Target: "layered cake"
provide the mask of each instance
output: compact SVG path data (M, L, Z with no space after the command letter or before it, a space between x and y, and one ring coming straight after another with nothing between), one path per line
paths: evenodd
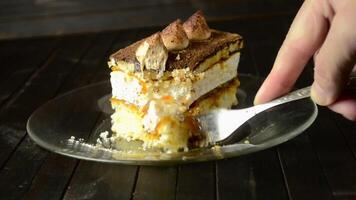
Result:
M199 123L194 117L217 108L229 108L237 103L236 92L239 85L237 78L237 68L243 43L240 35L211 29L209 28L201 11L198 11L184 22L177 20L170 24L165 29L122 49L111 55L108 63L111 70L112 97L111 102L114 113L112 117L112 130L115 137L127 140L138 140L142 142L144 148L157 148L167 151L183 151L193 147L205 146L204 135L199 129Z

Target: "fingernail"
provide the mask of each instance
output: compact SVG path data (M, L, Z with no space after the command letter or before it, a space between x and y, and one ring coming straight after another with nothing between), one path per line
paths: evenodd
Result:
M260 94L260 90L256 93L253 104L256 105L260 104L260 97L259 99Z
M257 93L254 100L253 101L253 105L258 105L258 93Z
M312 84L311 93L311 97L313 101L319 105L324 106L325 106L331 103L328 102L328 93L321 87L320 86L317 82L315 82Z
M258 99L256 97L253 102L253 105L258 105L259 103Z

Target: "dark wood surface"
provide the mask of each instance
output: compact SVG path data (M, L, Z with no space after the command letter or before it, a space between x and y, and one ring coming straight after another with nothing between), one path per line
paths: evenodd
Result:
M325 108L319 107L319 114L312 126L299 136L276 147L244 156L223 160L165 167L116 165L77 160L52 153L40 148L27 136L25 124L28 118L35 109L52 98L78 87L109 79L109 72L106 66L107 58L112 52L160 29L160 27L150 27L110 31L98 31L94 33L52 37L42 37L34 39L23 39L0 41L0 199L165 199L203 199L297 199L356 199L356 123L348 121ZM210 22L210 27L238 33L244 36L246 44L238 71L263 77L267 75L295 13L297 3L286 6L284 1L275 1L253 1L248 5L237 1L257 13L264 6L271 9L269 14L257 15L243 15L244 8L237 9L240 13L232 15L234 8L226 9L226 14L232 16ZM213 1L200 5L210 9L210 16L219 18L218 8L226 7L233 3L227 0L215 5ZM296 87L302 87L312 83L312 64L309 64L298 81ZM182 6L199 4L199 1L152 1L148 6L153 10L157 8L156 4L178 4ZM84 117L91 123L79 125L81 129L90 132L101 116L91 115ZM0 14L1 24L4 17L27 18L31 13L22 12L19 16L9 11ZM38 16L47 15L63 15L62 11L52 8L47 11L38 10ZM0 2L1 6L22 5L17 8L26 10L23 4L28 1ZM123 7L130 5L128 1L119 5ZM188 9L181 16L187 15L192 11ZM74 8L66 12L73 13L78 12ZM95 1L88 1L95 5Z
M2 0L0 3L0 39L10 39L22 37L44 36L91 32L96 32L106 30L119 30L133 28L164 25L178 18L185 19L198 9L205 11L207 18L211 21L269 15L282 15L286 13L294 13L301 3L301 0L148 0L85 0Z

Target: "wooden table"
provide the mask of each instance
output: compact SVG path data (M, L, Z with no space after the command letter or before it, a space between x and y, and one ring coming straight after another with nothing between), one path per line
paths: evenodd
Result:
M0 167L0 199L161 199L204 199L274 199L356 199L356 124L346 120L324 108L319 108L319 115L313 125L298 137L276 147L248 155L224 160L165 167L113 165L78 160L54 154L39 147L28 137L25 126L27 119L34 110L47 101L70 90L109 78L109 71L106 65L107 58L112 52L160 29L161 27L139 28L108 32L100 32L88 34L31 39L22 39L0 42ZM210 23L210 27L239 33L245 37L246 45L241 60L239 73L247 73L266 77L295 13L281 13L276 15L247 17L219 20ZM297 87L307 86L312 80L312 69L310 64L297 83ZM90 131L92 124L88 124L81 127Z

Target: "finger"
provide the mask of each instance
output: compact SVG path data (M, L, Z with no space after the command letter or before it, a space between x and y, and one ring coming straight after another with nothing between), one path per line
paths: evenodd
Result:
M356 65L354 65L347 84L347 87L343 92L342 96L338 98L338 100L329 106L328 107L335 112L342 114L345 118L350 119L348 120L356 121Z
M342 12L336 12L331 25L327 36L323 44L315 58L314 83L313 82L311 93L312 98L318 105L329 105L337 100L346 84L349 76L355 64L356 58L356 22L354 19L356 18L356 14L352 8L355 8L356 2L354 6L349 5L350 9L347 7L343 8ZM355 1L349 1L353 3Z
M350 119L348 120L356 121L356 96L348 96L350 97L346 97L342 98L329 106L328 107L335 112L342 114L345 118Z
M327 33L327 19L324 15L322 8L326 6L316 5L315 1L305 1L294 20L283 44L279 51L273 67L270 73L259 90L255 98L255 104L263 103L271 100L289 91L292 87L308 61L314 53L321 45ZM322 2L326 4L326 1L320 1Z

